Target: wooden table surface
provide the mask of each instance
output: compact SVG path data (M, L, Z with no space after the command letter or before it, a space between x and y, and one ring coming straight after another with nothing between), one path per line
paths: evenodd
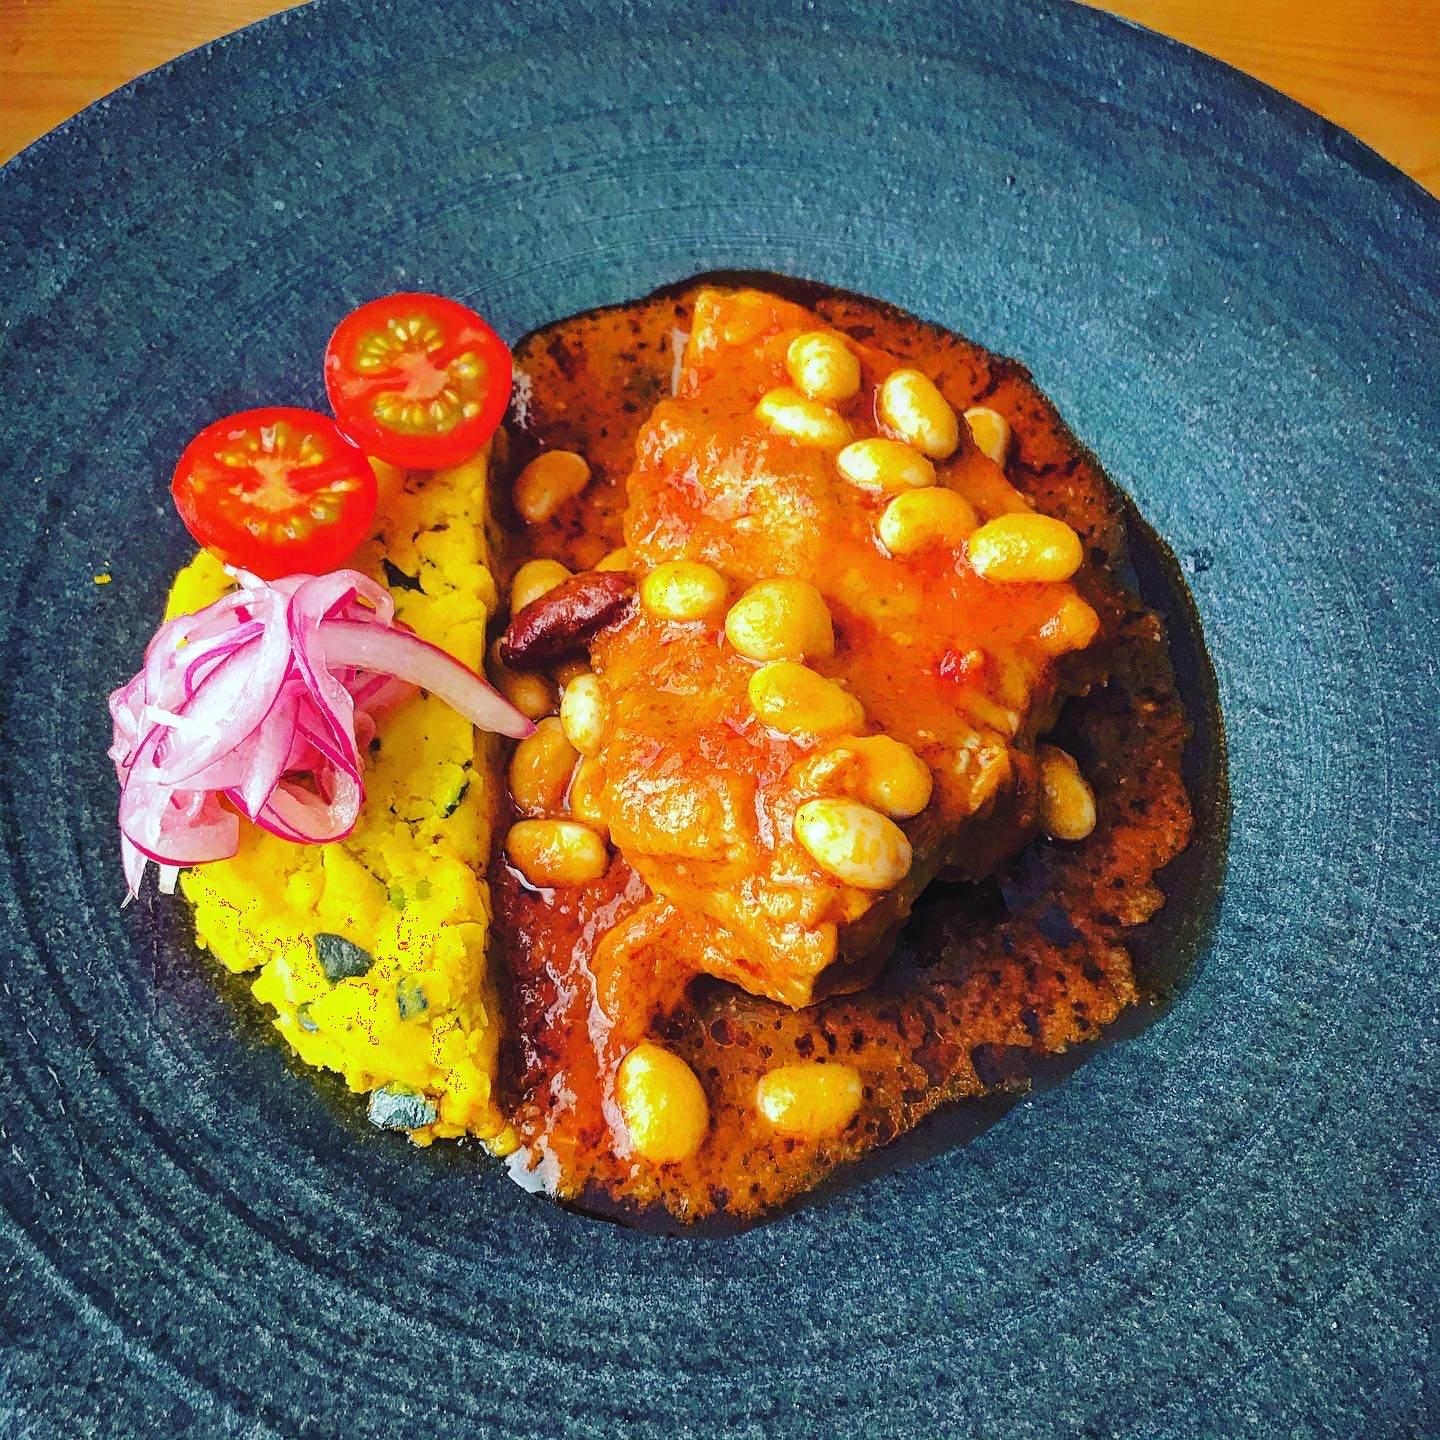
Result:
M1349 129L1434 193L1440 196L1440 0L1119 0L1110 0L1105 7L1212 54L1265 81ZM274 0L0 0L0 162L54 125L133 76L215 36L285 7Z

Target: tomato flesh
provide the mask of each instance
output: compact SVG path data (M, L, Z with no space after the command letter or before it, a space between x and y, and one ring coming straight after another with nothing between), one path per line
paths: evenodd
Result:
M186 446L172 478L172 494L184 524L197 541L223 560L270 580L293 573L323 573L340 565L369 534L378 499L374 473L363 452L341 433L333 420L317 412L291 407L270 407L238 413L208 425Z
M325 386L340 428L370 454L399 467L431 469L457 463L478 451L498 429L509 400L512 375L510 350L478 313L445 297L419 293L399 293L367 303L346 316L332 335L325 356Z

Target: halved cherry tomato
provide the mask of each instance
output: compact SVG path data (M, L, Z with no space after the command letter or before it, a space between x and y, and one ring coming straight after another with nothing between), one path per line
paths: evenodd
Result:
M512 378L511 355L503 341L475 311L447 298L423 293L399 293L369 302L347 315L332 335L325 355L325 384L340 427L369 454L401 467L432 469L460 462L480 449L498 429L509 400Z
M341 433L330 417L298 407L268 407L239 413L210 424L193 439L182 454L172 480L172 494L184 524L197 541L224 560L270 580L293 573L323 573L341 564L369 533L377 503L376 478L364 453Z

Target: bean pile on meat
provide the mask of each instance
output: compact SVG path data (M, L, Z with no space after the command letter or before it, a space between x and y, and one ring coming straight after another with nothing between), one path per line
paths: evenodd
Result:
M817 291L804 306L767 290L703 287L561 322L516 352L525 403L509 427L511 622L490 655L495 683L540 725L510 758L509 807L491 872L511 1006L505 1077L521 1148L511 1163L564 1199L617 1211L752 1218L778 1206L950 1100L981 1094L1004 1077L990 1059L1011 1051L1054 1052L1095 1034L1137 996L1123 932L1163 903L1154 874L1188 842L1192 818L1179 763L1187 732L1160 623L1122 582L1126 542L1118 498L1019 366L878 303ZM947 898L904 929L922 892L938 883ZM1051 732L1068 700L1075 715L1064 746ZM676 331L689 332L672 395Z

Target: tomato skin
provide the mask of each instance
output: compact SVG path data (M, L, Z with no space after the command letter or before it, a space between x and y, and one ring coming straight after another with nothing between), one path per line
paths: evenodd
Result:
M370 534L377 503L376 477L364 453L325 414L295 407L265 407L225 417L202 429L183 451L171 481L172 498L189 533L221 560L271 580L295 573L322 573L338 567Z
M510 349L475 311L443 296L403 291L363 304L340 321L327 346L324 369L327 393L341 429L368 454L405 468L433 469L457 463L478 452L497 430L508 405L512 380Z

